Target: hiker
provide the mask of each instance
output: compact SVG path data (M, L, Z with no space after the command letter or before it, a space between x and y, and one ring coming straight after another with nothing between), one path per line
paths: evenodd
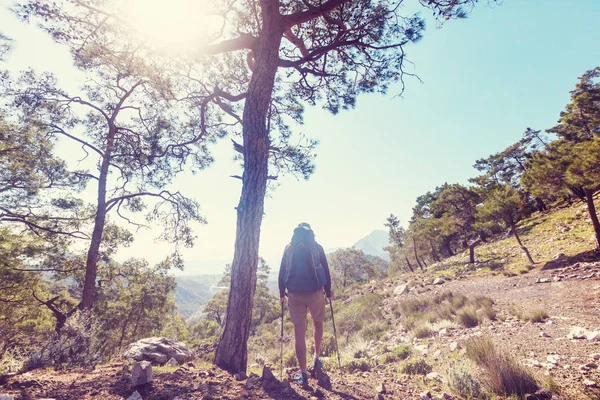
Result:
M322 246L316 243L314 233L308 223L301 223L295 229L290 243L285 248L280 268L278 282L282 306L288 296L290 317L294 326L295 336L295 350L300 368L300 374L294 379L304 386L308 385L308 375L306 357L306 344L305 337L307 325L306 316L309 310L313 321L314 329L315 354L312 365L313 371L322 368L322 363L319 357L323 333L323 323L325 316L326 297L330 299L333 298L330 274L326 257Z

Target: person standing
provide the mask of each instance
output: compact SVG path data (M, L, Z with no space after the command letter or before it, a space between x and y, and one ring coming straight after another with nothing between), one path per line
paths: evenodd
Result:
M331 289L331 279L327 261L323 247L316 242L314 233L309 224L304 222L299 224L294 230L291 242L285 247L279 272L278 282L282 306L288 297L290 319L294 326L295 340L295 352L300 368L300 374L294 379L304 386L308 385L307 354L305 337L307 325L307 311L311 313L314 329L314 345L315 353L312 365L312 369L320 369L322 364L319 358L323 334L323 322L325 318L326 298L334 298Z

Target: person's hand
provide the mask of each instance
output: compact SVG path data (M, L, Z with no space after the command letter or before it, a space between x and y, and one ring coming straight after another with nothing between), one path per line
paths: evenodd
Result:
M283 304L285 303L287 295L286 297L284 294L284 296L280 298L280 303Z
M326 293L326 297L330 299L334 299L334 292L332 291L331 290L329 294L328 297Z

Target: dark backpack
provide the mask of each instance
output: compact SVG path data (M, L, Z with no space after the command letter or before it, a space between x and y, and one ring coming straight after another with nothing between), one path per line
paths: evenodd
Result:
M326 282L326 276L323 266L321 265L319 252L315 241L313 232L301 227L297 227L294 231L293 237L284 254L286 271L285 278L286 287L290 293L304 293L315 292L322 289Z

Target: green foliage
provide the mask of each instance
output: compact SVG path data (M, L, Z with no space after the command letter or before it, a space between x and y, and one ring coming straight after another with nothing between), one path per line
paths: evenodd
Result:
M402 345L395 347L389 352L384 353L381 360L382 364L387 364L396 362L404 360L410 356L410 346L406 345Z
M480 321L475 308L462 308L457 314L458 319L463 327L470 328L474 327L478 325Z
M432 371L434 368L423 359L417 359L415 360L410 360L405 362L401 367L401 372L408 375L426 375Z
M339 291L353 284L364 282L381 277L384 270L383 266L368 256L361 250L353 248L340 249L329 255L328 260L335 291Z
M548 318L549 318L549 315L545 310L541 309L535 309L530 313L529 317L529 321L533 322L534 323L538 323L542 322Z
M359 296L350 303L339 308L336 312L336 325L338 333L346 338L346 342L349 342L350 335L359 331L368 325L376 323L382 319L381 308L383 297L377 294L368 294L363 296Z
M478 379L474 376L471 368L469 368L468 364L464 362L454 363L454 365L448 372L447 370L448 385L453 391L468 399L480 399L483 395L481 384Z

